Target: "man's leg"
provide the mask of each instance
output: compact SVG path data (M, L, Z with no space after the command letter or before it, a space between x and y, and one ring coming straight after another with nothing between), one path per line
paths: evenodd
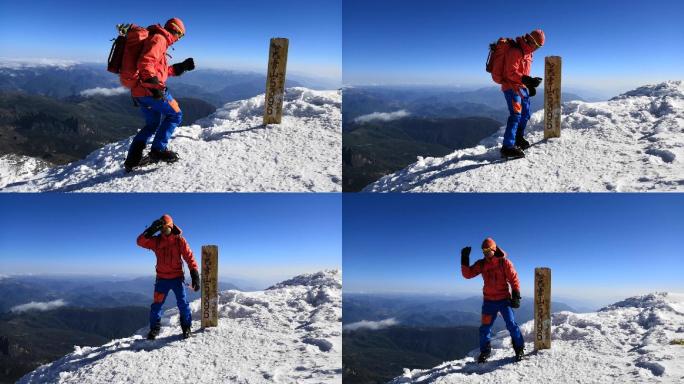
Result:
M522 99L514 89L504 91L504 94L509 112L509 118L508 118L502 146L505 148L511 148L515 146L515 138L521 118L522 110L523 110Z
M515 136L516 139L515 142L519 147L524 147L520 144L526 144L524 146L529 147L529 143L525 143L523 142L526 126L530 117L530 99L528 90L523 88L521 92L523 96L521 99L522 108L520 118Z
M157 279L155 283L154 290L154 295L153 302L151 306L150 315L150 329L159 329L162 313L162 308L171 285L167 279Z
M162 121L162 114L153 109L148 105L155 100L150 97L137 98L137 100L140 105L141 111L145 119L145 125L134 137L129 149L125 163L127 169L133 168L139 164L148 139L156 132Z
M181 123L183 114L177 102L168 91L165 96L164 102L158 105L157 110L165 116L158 129L152 144L152 150L162 152L166 150L168 145L169 140L177 126Z
M508 330L511 336L514 349L518 350L524 346L524 341L520 329L518 325L515 321L514 313L507 300L501 305L500 311L505 322Z
M493 302L484 300L482 308L482 312L481 325L479 329L480 341L480 349L481 353L488 355L491 351L491 330L495 320L496 320L498 310L497 310L496 306L492 304Z
M187 299L185 286L182 278L178 278L173 280L173 290L176 297L177 305L179 310L180 318L180 323L182 328L189 328L192 321L190 307Z

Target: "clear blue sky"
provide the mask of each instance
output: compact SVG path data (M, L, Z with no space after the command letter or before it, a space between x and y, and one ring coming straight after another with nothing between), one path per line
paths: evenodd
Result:
M268 52L268 42L271 37L286 37L290 39L288 70L299 74L341 78L341 0L318 1L298 0L279 1L273 0L252 1L244 0L218 1L182 1L144 2L127 0L111 1L60 0L16 1L0 0L0 57L21 58L52 58L102 62L106 61L111 45L110 39L117 35L114 27L117 23L130 22L145 26L163 22L172 17L180 17L188 30L186 36L174 46L176 51L169 51L176 58L194 57L197 65L235 69L265 70Z
M478 1L418 0L343 0L343 80L345 84L459 84L468 86L493 83L484 69L489 43L501 36L515 37L541 27L546 33L546 45L536 52L532 73L543 77L544 56L559 55L563 57L563 82L566 86L609 91L628 90L644 83L684 79L684 22L684 3L680 0L638 0L626 2L617 0L596 0L513 2L505 0Z
M466 280L460 274L460 249L465 246L472 246L471 263L482 257L480 247L483 239L490 235L508 253L520 276L523 295L532 295L534 267L551 267L554 295L594 301L607 301L660 290L684 292L684 248L681 244L684 231L684 194L526 194L407 194L399 195L345 194L343 202L343 263L345 292L481 293L482 277Z
M0 194L0 270L0 274L57 274L72 273L96 275L117 274L154 275L155 257L153 253L136 245L136 237L153 221L168 212L183 232L199 263L202 245L214 244L219 246L219 276L240 276L256 282L271 283L302 273L341 267L341 195L335 194L102 194Z

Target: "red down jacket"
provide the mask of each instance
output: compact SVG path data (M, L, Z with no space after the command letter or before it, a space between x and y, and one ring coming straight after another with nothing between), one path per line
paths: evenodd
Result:
M154 251L157 259L156 268L156 273L158 278L167 279L172 279L184 276L181 258L187 263L189 269L198 270L198 265L187 242L181 235L181 230L176 226L174 226L175 232L167 236L162 234L148 238L142 234L137 237L137 244L142 247Z
M525 88L522 82L522 76L529 76L533 59L533 52L535 49L528 44L523 37L517 37L516 41L520 48L510 48L506 54L504 62L504 79L501 85L502 92L511 89L517 92L521 88Z
M506 257L507 253L497 246L497 251L493 257L478 260L471 266L461 265L461 271L463 276L468 279L475 277L481 273L484 281L483 293L484 299L494 301L499 300L510 299L511 295L509 289L509 283L513 291L520 291L520 285L517 273L511 261Z
M177 41L177 37L162 27L159 24L148 27L150 35L146 40L142 49L138 64L139 77L140 82L130 90L132 97L142 97L153 95L144 85L144 81L156 76L161 83L158 87L163 88L169 76L176 76L173 67L168 65L166 57L167 50L171 45Z

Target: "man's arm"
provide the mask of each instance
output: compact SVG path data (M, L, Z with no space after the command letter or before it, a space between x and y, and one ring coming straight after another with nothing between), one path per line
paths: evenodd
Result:
M471 247L466 247L461 250L461 271L463 276L467 279L473 278L481 273L481 264L478 260L471 268L469 261L469 258Z
M512 263L509 259L505 259L505 263L504 268L505 275L508 282L511 286L512 290L520 292L520 284L519 280L518 275Z
M198 265L194 257L193 253L188 244L186 240L182 237L180 237L181 250L181 255L185 261L188 266L189 270L198 270Z
M156 219L158 220L153 221L151 225L137 237L137 244L142 247L148 249L154 250L156 248L157 242L153 236L156 232L160 230L163 224L161 219Z
M152 237L146 237L145 233L142 233L138 236L137 241L137 245L144 248L152 250L154 250L156 246L156 238Z

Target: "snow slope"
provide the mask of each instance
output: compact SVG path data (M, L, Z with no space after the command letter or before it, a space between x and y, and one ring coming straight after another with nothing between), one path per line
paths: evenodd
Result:
M10 154L0 156L0 187L33 177L34 175L51 167L51 164L41 159L26 156Z
M341 191L341 91L317 91L298 87L286 89L282 124L262 126L264 95L245 100L228 103L208 117L193 125L177 127L169 147L180 154L181 160L173 164L158 163L128 174L123 171L123 164L131 138L107 145L89 155L86 159L26 176L20 180L3 178L0 187L5 191L152 192L211 191L215 192L234 191ZM11 173L0 169L0 174Z
M543 141L543 111L535 112L529 121L526 137L533 145L526 153L527 158L507 161L500 158L499 150L505 127L473 148L458 150L442 158L418 158L417 162L400 171L386 176L366 187L365 191L378 192L447 192L452 191L475 192L499 191L504 192L567 191L684 191L684 82L671 81L642 87L604 102L571 101L562 104L561 138ZM541 95L532 99L532 103L544 103Z
M75 347L75 351L50 364L42 366L20 379L19 383L174 383L341 383L341 334L341 273L337 271L325 271L320 273L301 275L262 291L253 292L227 291L219 292L219 326L201 330L199 320L193 321L193 335L187 340L181 340L177 309L167 310L163 318L160 336L155 342L144 339L148 328L140 329L137 335L112 341L100 347ZM190 303L194 319L200 319L200 299Z
M577 314L570 312L560 312L552 315L552 348L528 355L526 359L516 364L513 360L513 352L508 331L499 332L492 341L492 357L488 363L478 364L474 361L480 350L471 351L465 359L448 362L429 370L404 370L404 375L393 380L392 384L409 383L545 383L684 383L684 344L672 344L677 341L684 343L684 294L656 293L627 299L592 313ZM520 326L526 342L526 352L533 351L533 320Z

